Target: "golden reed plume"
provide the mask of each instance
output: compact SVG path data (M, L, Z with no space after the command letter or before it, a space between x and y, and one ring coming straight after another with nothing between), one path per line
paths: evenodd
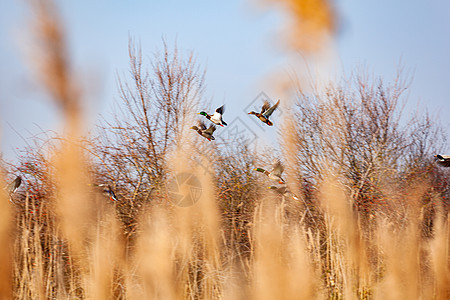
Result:
M81 108L81 100L78 91L76 81L74 80L69 60L69 54L67 49L63 24L60 19L58 12L53 1L45 0L39 0L35 1L30 1L35 15L34 21L30 26L33 30L34 44L31 48L33 52L27 53L30 57L30 62L35 66L36 76L46 88L72 128L78 127L75 120L80 118Z
M313 53L322 49L325 41L333 36L336 26L336 20L337 18L332 5L329 0L263 0L271 3L280 4L283 6L286 12L290 17L290 22L288 25L288 45L294 49L307 53Z
M337 17L330 0L263 0L262 2L277 4L283 7L286 14L289 18L284 38L289 49L309 55L306 58L308 62L317 67L323 64L320 60L325 58L324 54L327 43L332 38L335 31ZM292 114L294 106L295 91L301 91L308 88L306 82L312 80L314 87L317 83L317 78L307 78L308 71L301 67L295 70L295 77L305 82L294 82L291 76L287 76L284 72L275 76L276 80L271 80L274 91L280 94L283 99L281 106L285 112L284 121L282 125L284 134L280 142L282 143L282 152L286 162L286 176L289 182L295 182L299 175L294 173L298 167L295 160L295 127L296 121ZM300 188L294 185L289 188L296 194L301 194ZM291 64L295 65L298 63L290 61Z

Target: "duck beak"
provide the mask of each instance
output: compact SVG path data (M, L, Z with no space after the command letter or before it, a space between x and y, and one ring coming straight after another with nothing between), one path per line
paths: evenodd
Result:
M279 181L279 184L284 184L284 182L283 181Z

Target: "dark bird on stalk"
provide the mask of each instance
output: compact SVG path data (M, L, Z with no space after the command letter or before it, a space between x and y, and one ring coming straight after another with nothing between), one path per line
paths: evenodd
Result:
M448 155L441 155L437 154L439 155L435 155L435 157L437 164L443 167L450 167L450 156Z
M10 201L14 203L14 202L12 199L13 194L15 193L21 184L22 180L21 176L17 176L11 183L6 186L6 189L9 195Z
M203 111L202 111L199 113L197 113L206 117L206 118L215 124L223 127L224 125L226 126L227 124L224 120L223 122L222 116L224 112L225 108L225 105L222 105L222 106L216 109L214 114L213 115L209 115L209 114Z
M264 169L260 168L255 168L254 170L262 173L266 175L271 179L281 184L285 184L285 182L281 175L284 170L284 169L280 161L278 159L273 166L270 172Z
M209 128L206 128L206 126L201 120L198 125L198 127L196 126L192 126L191 129L195 130L198 134L204 137L210 141L213 140L215 140L215 138L213 135L213 134L216 129L215 125L213 124L211 124Z
M273 123L268 119L277 108L280 102L280 100L278 100L276 104L272 106L270 106L269 102L266 100L263 105L260 113L259 113L252 111L247 114L251 114L254 115L257 117L264 123L265 123L269 126L273 126Z

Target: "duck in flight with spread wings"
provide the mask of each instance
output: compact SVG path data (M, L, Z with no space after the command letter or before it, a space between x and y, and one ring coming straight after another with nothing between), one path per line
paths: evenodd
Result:
M269 126L273 126L273 123L268 119L277 108L280 102L280 100L277 101L275 105L271 106L270 105L268 101L266 100L263 105L260 113L259 113L252 111L247 114L249 114L254 115L259 118L262 122L267 124Z
M273 186L266 187L269 189L276 192L277 193L285 197L294 199L295 200L299 200L299 198L291 192L290 191L286 185L284 185L279 187Z
M213 115L210 115L204 111L202 111L199 113L198 114L205 116L205 117L216 125L224 126L228 125L227 124L223 119L222 117L225 109L225 105L222 105L222 106L216 109Z
M282 171L283 173L284 169L280 161L278 159L273 166L270 172L264 169L260 168L255 168L254 170L262 173L266 175L271 179L279 183L280 184L285 184L285 180L281 177Z
M208 129L204 123L205 122L200 121L198 125L199 126L192 126L191 129L195 130L198 134L204 137L210 141L213 140L215 140L215 138L213 135L213 134L216 129L215 125L213 124L210 125Z

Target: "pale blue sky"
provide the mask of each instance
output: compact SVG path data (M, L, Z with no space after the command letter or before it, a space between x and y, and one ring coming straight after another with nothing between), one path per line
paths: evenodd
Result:
M135 1L113 0L105 1L58 1L64 17L65 26L70 37L69 44L76 70L85 80L96 104L92 106L91 124L95 123L98 114L108 115L111 111L113 99L117 97L116 74L127 74L127 46L129 35L139 40L145 53L149 58L152 52L161 47L161 37L165 38L170 45L176 40L180 49L194 51L200 64L207 68L207 95L212 98L213 107L227 102L227 120L239 116L246 119L243 108L262 91L271 91L267 86L267 79L276 71L290 69L286 65L288 52L280 43L280 33L286 17L280 10L256 7L253 1L213 1L209 0L181 1ZM390 80L395 74L400 61L414 76L409 95L409 107L415 107L418 103L432 113L439 113L443 122L448 128L449 122L450 100L448 96L450 84L450 1L445 0L425 1L414 0L382 1L341 0L334 3L340 20L334 44L337 69L330 68L331 77L337 78L364 66L373 74ZM57 111L37 88L23 63L30 21L29 13L22 1L0 0L0 99L0 114L1 148L7 158L12 158L12 149L23 146L18 134L26 138L42 129L59 129ZM278 98L276 94L268 94L273 98Z

